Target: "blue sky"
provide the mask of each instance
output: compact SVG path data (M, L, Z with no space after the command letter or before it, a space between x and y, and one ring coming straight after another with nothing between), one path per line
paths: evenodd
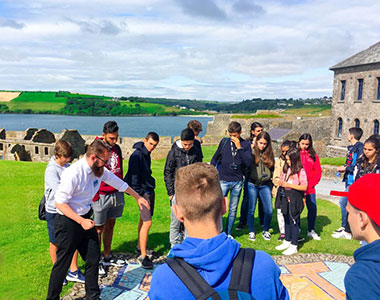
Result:
M240 100L261 97L275 98L331 96L333 74L329 67L362 50L380 41L380 20L378 16L380 1L375 0L267 1L235 0L115 0L102 1L68 0L20 0L0 1L0 89L13 90L66 90L77 92L116 96L138 96L222 100Z

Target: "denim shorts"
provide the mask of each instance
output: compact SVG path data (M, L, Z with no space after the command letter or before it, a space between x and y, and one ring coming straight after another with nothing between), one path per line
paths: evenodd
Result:
M49 242L53 244L56 244L55 237L54 222L55 216L58 214L54 213L48 213L46 210L45 214L47 222L47 225L49 237Z

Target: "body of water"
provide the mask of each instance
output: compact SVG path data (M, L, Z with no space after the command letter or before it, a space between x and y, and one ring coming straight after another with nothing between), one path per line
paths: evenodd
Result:
M182 117L177 116L173 117L123 117L101 116L76 116L56 115L34 114L0 114L0 128L5 128L6 131L23 131L28 128L44 128L55 133L59 133L65 129L77 129L80 134L89 135L101 135L104 123L110 120L116 121L119 126L119 135L122 137L144 137L150 131L155 131L161 136L179 136L181 132L187 125L190 120L196 119L202 123L203 129L200 135L205 135L208 122L213 120L213 117L186 116Z

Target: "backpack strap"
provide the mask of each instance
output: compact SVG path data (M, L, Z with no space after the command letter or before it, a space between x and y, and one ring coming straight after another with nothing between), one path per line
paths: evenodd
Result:
M255 256L255 249L249 248L240 248L239 252L233 263L231 279L230 278L229 291L230 299L238 299L237 291L241 291L250 294L251 286L251 279Z
M197 271L194 267L189 264L182 258L174 257L167 260L168 265L184 284L192 294L197 300L205 300L211 297L212 300L220 300L220 296L217 293L203 278Z

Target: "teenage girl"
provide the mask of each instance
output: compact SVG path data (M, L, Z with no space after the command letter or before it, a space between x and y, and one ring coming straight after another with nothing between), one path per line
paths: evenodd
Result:
M281 148L281 153L279 157L276 161L272 180L273 182L272 196L276 199L275 203L275 207L277 210L277 218L280 234L279 241L283 241L285 237L285 226L284 219L283 215L281 211L281 204L277 195L280 179L281 171L283 168L285 164L285 156L290 147L291 143L289 140L286 140L282 143Z
M307 176L305 170L303 169L299 151L295 148L291 148L285 156L286 162L280 176L280 180L279 185L285 189L285 195L281 200L281 209L284 216L285 226L285 239L282 244L276 247L277 250L286 250L281 254L286 255L291 255L297 253L298 249L299 226L298 226L303 207L303 197L308 185L307 180Z
M308 211L307 219L308 221L308 231L307 236L315 240L320 240L319 235L315 231L315 225L317 213L316 192L315 187L320 181L322 172L320 163L319 158L314 149L311 135L307 133L301 135L298 142L299 146L300 154L302 163L307 175L308 185L306 192L305 191L306 204Z
M380 173L380 167L379 163L380 155L380 140L378 135L371 135L364 143L364 147L363 154L358 160L354 170L354 174L355 182L359 178L367 174L372 173Z
M254 218L254 214L257 198L259 196L263 204L264 218L264 230L262 235L265 240L270 240L271 236L269 231L272 215L272 206L271 183L272 176L274 168L274 157L272 148L270 135L266 132L262 132L256 137L256 142L253 149L254 161L251 167L247 185L248 189L248 198L249 202L248 209L248 217L249 239L253 241L255 240Z

